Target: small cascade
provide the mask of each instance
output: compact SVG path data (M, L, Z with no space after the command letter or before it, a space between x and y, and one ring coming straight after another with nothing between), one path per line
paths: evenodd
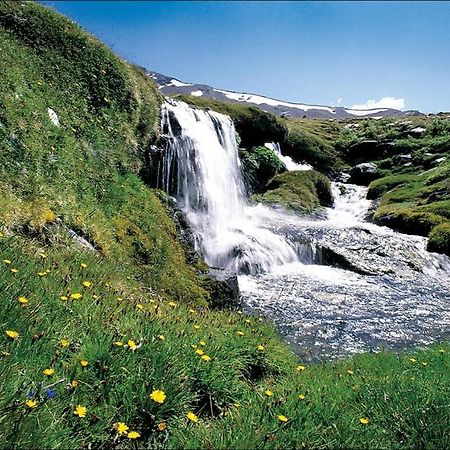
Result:
M162 129L166 139L167 147L162 169L161 187L176 197L185 213L196 235L198 249L203 255L209 266L234 273L254 273L265 272L277 265L298 261L297 245L282 235L275 233L265 225L267 216L274 213L268 208L252 207L247 203L236 142L234 125L228 116L208 110L193 109L183 102L169 100L163 105L162 116Z
M263 145L276 153L278 157L285 165L288 171L300 171L311 170L314 168L310 165L305 163L301 164L296 163L290 156L284 155L282 154L280 144L277 142L270 142Z

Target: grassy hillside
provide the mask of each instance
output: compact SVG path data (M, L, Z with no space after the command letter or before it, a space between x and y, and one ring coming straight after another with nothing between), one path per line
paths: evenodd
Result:
M1 228L5 234L17 234L40 245L58 249L67 247L69 229L89 241L100 255L122 264L124 273L168 297L196 301L206 296L194 271L185 264L183 251L176 238L176 230L157 195L142 183L139 176L144 164L146 150L158 132L160 96L152 83L141 73L114 56L107 47L66 19L34 3L2 2L0 6L0 173L1 177L0 216ZM49 116L48 107L56 113L59 125L53 124Z
M308 365L296 357L268 323L237 312L208 310L208 295L195 268L188 266L174 226L158 194L143 183L139 175L145 170L145 152L158 134L159 95L151 82L70 21L35 3L0 2L0 184L0 448L171 448L390 447L439 447L449 439L450 347L444 345L408 354L379 353L318 365ZM56 113L59 122L52 122L48 107Z

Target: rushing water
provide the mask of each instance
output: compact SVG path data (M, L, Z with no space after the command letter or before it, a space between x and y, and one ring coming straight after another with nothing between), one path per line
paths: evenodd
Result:
M222 269L227 273L238 273L244 307L251 312L265 316L274 322L303 358L318 358L333 357L365 350L376 350L381 347L400 348L414 344L423 344L450 335L450 262L448 257L427 253L425 237L403 235L365 221L371 202L366 199L366 188L342 183L333 183L334 207L327 209L324 219L310 219L262 205L250 205L246 199L233 123L227 116L210 111L193 109L181 102L171 101L163 106L162 127L168 142L161 182L166 190L177 198L196 234L198 249L211 267ZM309 168L286 159L277 144L271 145L289 169L304 170Z

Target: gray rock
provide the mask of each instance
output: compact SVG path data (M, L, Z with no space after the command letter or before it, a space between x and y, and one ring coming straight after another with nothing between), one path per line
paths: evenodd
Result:
M349 182L360 185L368 185L372 181L380 177L376 164L372 163L362 163L353 167L350 171L350 178Z

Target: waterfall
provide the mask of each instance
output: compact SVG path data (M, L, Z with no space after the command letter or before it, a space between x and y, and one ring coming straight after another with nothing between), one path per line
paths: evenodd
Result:
M167 144L165 158L163 162L161 186L168 192L176 197L196 235L197 248L211 267L222 269L228 272L253 274L270 270L273 266L298 261L297 245L282 235L276 234L266 226L271 210L261 205L251 207L247 202L236 141L236 132L232 121L228 116L208 110L195 109L182 102L169 100L162 107L162 128Z
M270 149L275 152L278 157L285 165L288 171L298 171L311 170L314 168L309 164L305 163L301 164L296 163L290 156L284 155L282 154L280 144L277 142L269 142L264 144L264 146Z

